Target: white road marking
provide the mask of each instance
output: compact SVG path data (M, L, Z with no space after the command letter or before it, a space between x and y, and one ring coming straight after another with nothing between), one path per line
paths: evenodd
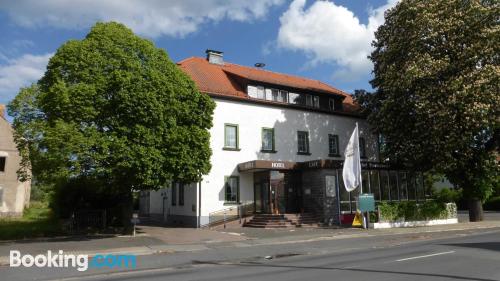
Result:
M413 257L401 259L395 260L398 262L410 260L429 257L435 256L448 254L455 253L455 251L449 251L447 252L443 252L432 254L420 256Z

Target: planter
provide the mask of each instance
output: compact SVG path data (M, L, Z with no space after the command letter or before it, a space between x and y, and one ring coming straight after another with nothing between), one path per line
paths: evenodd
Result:
M408 227L429 226L438 225L454 224L458 223L458 219L456 218L451 218L447 219L440 219L424 221L406 221L388 222L384 222L374 223L370 224L370 228L379 229L395 228Z

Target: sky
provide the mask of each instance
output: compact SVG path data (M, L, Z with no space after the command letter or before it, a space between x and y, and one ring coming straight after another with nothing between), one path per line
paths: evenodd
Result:
M395 5L397 0L339 0L333 1L287 0L73 0L0 0L0 103L6 104L13 99L21 87L28 86L42 77L50 58L62 44L71 39L82 40L95 22L117 21L126 25L140 36L153 41L157 47L165 49L174 62L193 56L204 57L206 48L224 51L224 61L250 66L263 61L267 70L296 75L319 80L350 93L357 89L372 89L369 83L373 66L367 57L372 49L371 44L377 27L383 23L384 11Z

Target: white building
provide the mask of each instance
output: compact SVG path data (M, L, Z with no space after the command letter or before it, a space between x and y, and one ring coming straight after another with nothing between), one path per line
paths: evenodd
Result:
M344 150L357 121L360 129L361 152L363 158L365 191L374 193L377 200L387 200L397 198L415 199L424 197L420 177L412 178L404 172L388 171L387 165L379 163L377 137L371 133L365 120L356 111L357 107L350 95L319 81L269 71L255 67L247 67L225 62L221 52L208 50L207 58L191 57L177 64L194 80L201 92L210 95L216 103L211 131L212 168L209 174L204 176L202 182L190 184L173 184L170 188L141 193L141 213L160 217L167 222L193 226L202 226L221 218L225 209L228 216L237 210L234 206L244 206L245 212L266 213L294 213L305 212L318 214L325 223L339 223L342 214L352 214L356 195L347 193L342 186L341 171Z

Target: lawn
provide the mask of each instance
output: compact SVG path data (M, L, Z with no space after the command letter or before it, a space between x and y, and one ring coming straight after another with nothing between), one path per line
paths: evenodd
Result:
M0 240L13 240L30 238L54 236L63 234L60 223L53 217L50 209L46 203L40 202L32 202L30 207L24 211L23 217L19 218L0 218Z

